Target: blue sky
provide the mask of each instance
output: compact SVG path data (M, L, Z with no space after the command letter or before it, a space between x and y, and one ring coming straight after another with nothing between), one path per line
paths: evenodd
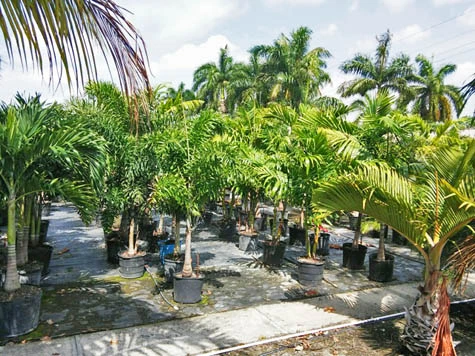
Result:
M475 73L475 0L469 0L173 0L118 0L119 4L131 12L128 17L140 31L147 45L154 84L168 82L175 86L182 81L191 86L193 70L202 63L216 60L220 48L227 44L235 60L246 61L248 49L257 44L269 44L282 33L288 34L299 26L307 26L313 30L311 47L326 47L334 56L327 62L333 83L324 89L325 94L334 95L339 84L350 78L339 72L338 65L358 52L373 53L376 46L375 36L389 29L393 34L392 55L405 51L412 59L420 52L432 59L435 64L455 63L458 67L457 72L447 79L451 84L461 85ZM2 63L0 74L0 100L9 102L17 90L28 94L39 90L45 98L61 100L70 93L60 89L55 92L38 73L22 71L18 65L13 71L8 63ZM104 63L100 60L99 66L102 79L111 79ZM472 101L465 112L473 112L475 105ZM0 45L0 56L6 61L6 53Z

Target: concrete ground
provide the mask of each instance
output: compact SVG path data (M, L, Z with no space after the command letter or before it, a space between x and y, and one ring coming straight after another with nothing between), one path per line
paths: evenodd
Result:
M53 204L47 241L55 247L49 275L43 281L44 293L39 327L36 331L15 341L27 340L24 344L10 343L0 348L1 355L106 355L187 355L213 353L217 350L245 343L342 324L403 311L415 298L417 285L421 278L423 265L415 252L406 247L389 244L387 249L396 255L394 281L385 284L369 281L366 271L350 271L341 267L342 250L331 249L325 263L324 281L318 289L303 288L297 281L296 257L303 254L303 246L292 246L287 248L285 261L282 267L270 269L260 264L261 249L251 254L240 251L236 245L237 239L227 240L219 239L214 226L196 229L193 240L193 253L199 253L201 270L205 275L202 302L190 305L177 304L178 310L171 308L159 294L149 274L135 280L126 280L118 277L118 267L107 263L102 227L96 225L84 227L71 205ZM171 286L164 283L157 253L147 258L163 290L163 295L174 304ZM331 228L331 244L339 244L351 240L353 232L345 228ZM471 275L465 297L475 297L475 275ZM369 245L369 252L376 251L377 241L365 237L364 242Z

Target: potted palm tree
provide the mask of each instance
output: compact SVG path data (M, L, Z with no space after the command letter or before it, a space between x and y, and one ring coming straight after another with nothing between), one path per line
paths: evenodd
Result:
M8 217L7 247L8 251L6 277L3 289L0 293L0 337L9 337L23 334L35 329L38 323L41 297L41 289L31 286L20 286L17 266L16 229L17 207L23 197L41 191L58 194L74 203L85 221L90 221L95 212L98 201L96 197L95 190L101 187L106 161L104 140L79 122L65 118L58 110L56 106L47 107L40 101L39 96L26 100L17 95L17 104L4 107L0 112L0 166L1 194L7 197Z
M202 111L199 115L183 115L177 125L173 125L163 132L163 140L157 140L157 149L162 149L165 155L170 152L170 147L174 144L173 155L178 163L166 173L157 177L153 186L150 201L154 203L162 204L167 200L171 200L178 210L185 212L186 226L184 263L182 272L174 274L174 301L181 303L195 303L201 300L201 292L204 280L199 271L193 271L192 264L191 243L193 229L193 216L198 216L206 202L212 199L217 199L222 188L220 155L216 155L215 143L211 139L219 130L221 123L221 118L218 114L208 111ZM174 140L166 142L166 138Z
M473 202L475 198L475 140L470 139L459 147L434 147L433 151L420 162L424 168L410 178L403 177L394 170L382 164L364 166L355 172L335 179L324 184L316 190L314 198L326 208L334 210L340 209L361 211L390 226L401 234L420 252L425 262L424 282L416 301L407 312L406 325L401 341L413 354L441 354L442 350L446 350L446 354L455 355L450 330L449 311L449 298L446 285L447 276L441 268L441 258L444 247L451 238L466 225L475 219L475 206Z

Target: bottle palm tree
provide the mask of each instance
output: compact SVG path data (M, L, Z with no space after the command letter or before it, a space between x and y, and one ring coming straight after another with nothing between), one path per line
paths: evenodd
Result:
M368 55L360 54L355 55L352 59L345 61L340 67L343 73L356 75L358 78L342 83L337 91L344 97L359 95L363 96L370 91L374 90L379 91L383 89L389 90L398 93L402 102L406 102L406 98L409 94L408 80L413 72L413 68L410 64L410 58L406 55L400 55L392 59L389 58L389 53L391 42L391 33L388 31L376 37L378 44L374 58Z
M327 208L333 210L345 209L361 211L391 226L408 240L423 256L425 263L424 282L416 301L407 314L407 322L402 339L403 344L413 353L424 354L434 348L433 355L445 350L445 355L455 355L450 334L448 307L449 300L445 281L446 277L441 267L441 257L444 247L451 238L466 225L475 219L475 206L466 203L475 199L475 139L466 142L463 148L453 147L443 147L436 150L422 161L424 167L417 176L406 178L384 164L363 166L355 172L335 179L324 184L316 190L314 199Z
M229 52L227 44L224 48L220 49L220 54L217 63L211 62L202 65L194 71L193 80L193 90L197 91L198 98L205 100L210 107L217 108L219 112L226 113L234 108L229 106L229 102L232 98L233 94L233 83L240 78L245 76L243 64L235 63Z
M450 120L454 109L457 115L462 108L462 99L459 90L456 86L445 84L444 82L447 76L455 72L457 66L453 64L446 64L437 69L433 65L431 61L422 55L417 55L416 60L419 67L418 73L412 77L413 89L415 93L414 106L413 110L421 115L423 119L434 122Z
M252 55L256 55L264 59L263 70L269 78L270 90L270 99L275 100L279 100L289 104L296 110L300 103L305 103L310 102L320 96L320 88L331 81L329 74L325 71L326 65L325 60L331 56L330 52L324 48L318 47L309 50L309 44L312 32L308 27L301 27L291 33L289 38L283 34L270 45L259 45L254 47L250 50Z
M8 228L7 237L8 247L7 270L4 288L8 293L20 288L16 263L16 232L17 204L22 198L42 191L54 194L59 194L75 204L84 220L88 221L94 216L98 200L95 192L100 189L106 163L104 139L90 131L86 126L73 120L65 119L55 107L47 107L36 97L25 100L17 95L17 104L4 107L0 113L0 178L0 192L6 195L8 207Z
M145 44L135 28L125 17L122 8L113 1L107 0L63 0L53 2L47 1L5 1L0 4L0 21L9 59L13 64L15 52L19 55L22 65L28 69L29 62L38 67L41 73L47 68L56 68L59 79L64 76L70 86L82 84L87 80L97 76L96 62L97 50L93 44L97 43L101 49L101 53L107 58L107 53L111 56L118 73L119 81L126 93L135 93L138 89L149 87ZM55 73L51 70L49 74L51 81Z

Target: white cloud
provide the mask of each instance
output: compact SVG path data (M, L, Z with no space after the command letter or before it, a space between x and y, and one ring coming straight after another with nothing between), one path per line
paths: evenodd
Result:
M176 0L172 1L162 0L143 0L139 1L125 0L120 0L120 5L133 11L134 16L130 16L131 21L137 26L145 39L151 53L159 53L160 49L166 48L165 51L176 47L177 42L185 43L207 35L220 24L243 13L247 10L247 1L235 0L202 0L198 1Z
M288 5L294 6L301 5L314 6L318 6L324 3L327 0L264 0L264 2L267 6Z
M354 44L354 46L350 47L347 53L349 56L353 56L357 53L361 53L366 54L373 51L376 48L377 44L375 37L367 37L360 40L357 40Z
M411 4L415 1L413 0L381 0L381 1L391 12L396 13L402 12L405 9Z
M352 12L356 11L359 7L359 0L351 0L351 5L350 3L349 11Z
M184 45L174 52L166 54L160 57L158 61L151 63L151 69L156 78L160 82L171 82L175 85L182 81L191 86L192 77L193 73L199 66L208 62L215 62L218 60L219 50L227 45L231 56L236 61L246 61L248 57L248 53L240 48L223 35L215 35L208 38L205 42L198 44L193 44L189 43Z
M463 25L470 27L475 27L475 6L471 6L465 10L462 16L457 19L457 22Z
M415 43L428 38L431 36L430 30L424 31L421 26L417 24L413 24L405 27L399 31L395 32L393 37L393 41L396 42Z
M326 27L318 31L317 30L317 34L324 36L330 36L334 34L338 31L338 27L337 25L332 23L333 24L330 24Z
M432 0L433 4L437 7L448 5L454 5L460 3L466 2L468 0Z

